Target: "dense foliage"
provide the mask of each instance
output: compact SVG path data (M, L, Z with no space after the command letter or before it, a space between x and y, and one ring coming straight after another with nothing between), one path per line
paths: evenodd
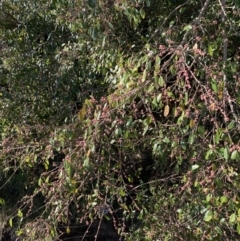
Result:
M0 236L4 240L88 240L143 240L240 240L240 153L239 137L240 122L239 31L240 1L220 0L181 1L157 0L71 0L67 1L55 0L5 0L0 3L0 196Z

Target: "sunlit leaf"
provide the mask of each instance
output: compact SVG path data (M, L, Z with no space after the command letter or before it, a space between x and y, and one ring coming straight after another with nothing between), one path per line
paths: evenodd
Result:
M83 164L84 167L88 167L89 165L89 157L86 157Z
M155 70L156 72L159 71L160 67L160 61L161 61L159 56L157 55L155 59Z
M119 193L121 196L125 196L125 192L122 187L121 189L120 187L119 192Z
M164 117L167 117L169 114L170 109L169 105L165 105L164 110L164 114L163 112Z
M212 80L211 82L211 86L214 91L217 92L218 86L217 88L217 84L215 80Z
M221 204L227 203L228 201L228 197L226 196L221 196L220 200L221 202Z
M183 31L188 31L192 29L192 25L188 25L184 27Z
M196 42L193 47L193 50L197 50L198 48L198 44Z
M229 151L227 147L225 147L224 150L224 156L225 160L228 160L229 158Z
M208 52L211 57L213 56L213 51L214 51L211 45L208 45Z
M161 76L159 76L158 81L159 86L162 87L163 87L165 83L163 77Z
M239 160L240 158L239 154L237 150L234 150L231 154L231 159L234 160Z
M237 227L237 233L240 234L240 222L238 220Z
M11 217L9 220L9 224L11 228L13 225L13 221Z
M219 127L216 131L216 132L214 136L214 140L217 145L219 143L222 132L221 131Z
M208 210L205 214L204 217L204 221L208 222L212 220L213 216L213 215L212 211Z
M195 164L196 165L192 165L191 170L195 170L199 168L199 165Z
M21 210L19 209L18 208L18 214L17 212L18 217L21 217L19 218L23 217L23 214Z
M143 73L142 80L142 82L145 82L147 74L147 69L145 69Z
M209 193L206 197L206 202L210 202L211 198L212 200L212 195L210 194Z
M41 176L38 180L38 185L41 186L42 185L42 181Z
M233 128L234 128L235 123L236 122L232 121L228 124L227 128L230 130Z
M5 203L4 199L0 198L0 205L5 205Z
M230 223L234 223L236 219L236 214L234 213L233 212L230 216L229 221Z

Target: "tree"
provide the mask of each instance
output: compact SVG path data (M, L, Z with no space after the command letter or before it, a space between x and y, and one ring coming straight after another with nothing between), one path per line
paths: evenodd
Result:
M0 199L4 238L13 233L25 240L49 240L81 237L80 240L105 240L109 239L142 240L237 240L240 234L239 211L239 138L238 47L239 6L237 2L203 1L159 1L155 0L129 1L42 1L37 2L21 0L12 4L6 0L0 12L12 18L16 24L1 24L1 97L1 137L0 172L2 177L0 181L1 194Z

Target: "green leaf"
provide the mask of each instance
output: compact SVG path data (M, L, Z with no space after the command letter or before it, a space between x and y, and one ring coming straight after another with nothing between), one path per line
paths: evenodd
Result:
M86 157L83 164L83 167L88 167L89 165L89 157Z
M143 19L145 19L145 16L146 14L143 8L140 9L140 14Z
M215 135L214 136L214 140L215 144L219 144L220 138L222 133L220 129L218 128L216 131Z
M66 233L69 234L70 234L71 231L68 225L66 228Z
M158 81L159 86L162 87L163 87L165 83L163 77L161 76L159 76Z
M196 165L192 165L191 169L192 171L198 169L199 167L199 165L195 164Z
M213 215L212 211L208 210L205 214L204 217L204 221L207 222L211 221L213 217Z
M133 121L132 117L131 115L126 124L127 129L129 127L130 127Z
M130 133L128 129L126 132L125 130L124 137L126 140L128 138ZM109 142L112 144L111 142L113 141Z
M188 31L192 29L192 26L190 25L188 25L184 27L183 31Z
M65 160L64 163L64 168L68 176L68 177L72 178L74 174L74 168L70 160Z
M18 217L21 217L19 218L23 217L23 214L21 210L19 209L18 208L18 214L17 212Z
M5 205L5 203L4 199L0 198L0 205Z
M167 93L168 96L174 99L175 99L175 97L173 93L169 91Z
M208 45L208 52L211 57L213 56L213 53L214 51L211 45Z
M145 82L147 74L147 69L145 69L143 73L142 82Z
M9 220L9 224L11 228L13 225L13 221L11 217Z
M142 135L145 136L145 135L149 128L148 124L147 126L144 127L144 130Z
M178 125L181 125L184 119L185 114L183 111L181 115L178 119L177 122Z
M226 223L226 219L224 218L223 217L220 221L220 224L222 224Z
M16 234L17 232L17 236L21 236L23 234L23 230L22 229L18 229L20 230L17 230Z
M160 61L161 61L159 56L157 55L155 59L155 72L157 72L160 68Z
M213 216L213 215L212 211L208 210L205 214L204 217L204 221L208 222L212 220Z
M126 195L125 192L123 188L120 188L119 192L120 196L124 197Z
M165 143L170 143L170 140L166 135L162 141Z
M231 159L234 160L239 160L239 154L237 150L234 150L231 154Z
M224 153L223 153L224 155L224 159L227 160L229 159L229 151L227 147L224 148Z
M49 180L50 176L47 176L45 180L45 183L49 183Z
M236 219L236 214L234 213L230 215L229 221L230 223L234 223Z
M189 136L188 141L191 146L194 142L195 137L194 133L191 133Z
M235 125L235 123L236 122L232 121L228 124L227 129L228 127L228 131L229 130L233 129Z
M133 25L133 27L135 30L138 26L140 22L140 21L139 17L135 17L134 15L132 23Z
M212 154L213 154L213 151L214 150L210 149L206 152L205 158L207 161Z
M218 234L222 235L222 231L220 227L217 226L214 228Z
M208 203L212 198L212 195L210 194L208 194L206 198L206 202Z
M212 79L211 84L212 90L216 92L217 92L218 89L216 81Z
M44 165L46 171L47 170L49 169L49 161L44 161Z
M116 128L115 133L116 136L121 136L122 134L122 130L119 126L119 128Z
M237 225L237 233L240 234L240 222L238 222Z
M224 196L223 195L220 199L221 204L229 202L228 201L228 197Z
M41 188L42 182L41 176L38 180L38 184Z

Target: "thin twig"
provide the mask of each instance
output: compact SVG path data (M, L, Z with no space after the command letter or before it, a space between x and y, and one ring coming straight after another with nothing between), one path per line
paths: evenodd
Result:
M163 66L162 66L161 70L162 70L168 66L168 65L175 56L178 49L179 50L183 50L184 48L185 43L186 45L187 39L187 38L189 34L192 31L188 30L190 31L186 31L181 42L176 48L172 54L168 61L167 60ZM192 25L196 24L196 25L200 24L200 21L209 4L210 0L206 0L206 1L201 10L200 11L200 12L197 18L193 21Z
M20 165L14 172L7 180L0 188L0 190L6 185L17 171L20 167Z

